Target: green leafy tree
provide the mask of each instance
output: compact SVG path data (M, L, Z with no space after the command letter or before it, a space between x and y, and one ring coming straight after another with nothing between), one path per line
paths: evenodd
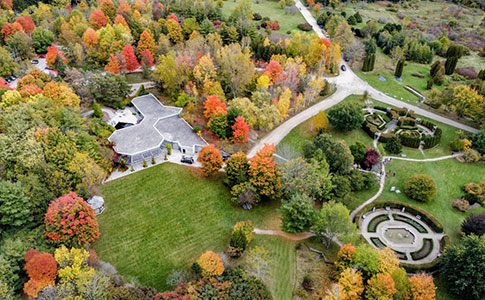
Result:
M391 138L390 138L384 146L384 149L390 153L394 154L398 154L401 153L403 145L402 144L399 137L395 136Z
M31 209L31 201L24 193L23 189L20 183L13 183L6 181L2 181L0 184L0 226L6 228L18 228L32 222L33 220L30 209Z
M359 104L347 102L344 102L329 110L328 114L328 118L330 122L336 129L344 131L348 131L359 128L362 124L364 120L361 108Z
M281 227L283 231L290 233L300 233L309 230L313 224L316 216L316 212L313 206L313 199L305 194L300 194L296 193L291 196L289 200L285 200L282 205L280 209L281 216L282 222Z
M308 159L312 158L317 153L319 153L314 150L320 149L325 157L330 169L330 172L342 175L348 174L353 164L353 158L350 149L342 142L338 142L333 139L331 135L323 133L315 137L313 145L309 146L314 149L308 149L308 146L304 146L304 150L305 156Z
M379 272L380 268L379 259L379 253L371 245L367 244L363 244L357 248L354 258L354 265L358 267L362 271L365 278L370 278L375 274Z
M333 200L323 204L320 213L317 217L312 230L325 242L327 249L330 247L331 241L335 238L340 240L352 237L356 232L356 228L351 219L349 210L341 203L337 203Z
M432 177L428 175L424 174L417 174L408 178L404 184L404 191L406 195L412 199L424 202L429 202L435 197L437 193L437 189L436 184Z
M94 76L90 79L89 89L95 100L106 105L113 106L117 106L121 101L125 99L126 95L130 92L130 88L126 80L125 76L108 73L104 75L99 74Z
M32 39L29 35L24 32L17 32L12 35L6 40L6 44L11 53L16 57L20 58L25 60L30 58L33 56L32 45Z
M285 163L282 167L281 171L282 181L284 182L283 189L288 198L295 194L305 194L316 199L328 199L332 188L331 177L329 173L328 165L325 160L321 165L315 158L310 162L305 162L303 158L296 158Z
M357 141L357 142L349 147L352 155L354 158L354 162L358 164L362 164L365 158L365 156L367 151L367 147L362 143Z
M485 282L485 234L480 237L472 235L463 238L460 244L454 244L446 248L440 259L440 273L444 278L448 284L450 290L465 299L480 300L485 294L485 285L482 283Z
M0 281L0 299L7 300L14 300L15 298L13 289L6 284L6 283L1 280Z
M226 162L225 171L229 185L232 186L245 182L249 180L248 172L249 168L248 159L244 152L239 152L232 155Z
M19 66L18 64L14 62L9 51L2 47L0 47L0 76L3 77L9 76L19 71Z
M54 42L54 33L49 30L46 29L41 26L39 26L32 32L33 48L34 48L36 53L46 53L49 46L50 47Z
M485 154L485 128L482 128L480 131L472 135L472 147L482 154Z

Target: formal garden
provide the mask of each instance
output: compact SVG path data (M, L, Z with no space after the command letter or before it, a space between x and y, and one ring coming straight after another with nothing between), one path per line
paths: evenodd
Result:
M356 217L356 221L359 225L360 231L364 238L371 244L378 248L390 247L396 254L403 266L411 270L422 269L429 269L436 266L437 259L441 254L444 249L449 243L449 237L443 234L443 227L433 216L414 206L405 204L398 202L387 202L374 202L363 208Z

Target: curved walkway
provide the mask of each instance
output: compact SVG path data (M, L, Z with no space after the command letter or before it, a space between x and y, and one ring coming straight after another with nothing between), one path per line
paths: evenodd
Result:
M380 176L380 184L378 192L372 197L353 210L350 215L353 220L355 217L363 207L371 203L379 197L382 193L384 189L386 175L385 166L382 162L381 167L381 173L377 175ZM407 158L391 156L383 156L383 160L391 159L396 160L410 161L417 162L431 162L444 160L463 156L463 153L456 153L456 154L445 156L433 158L423 159L419 159Z
M317 236L312 232L305 232L298 234L292 234L286 233L278 229L279 230L267 230L255 228L253 231L255 234L262 235L268 235L279 236L289 240L295 241L299 241L308 239ZM331 240L335 243L340 247L344 244L336 238L335 237Z

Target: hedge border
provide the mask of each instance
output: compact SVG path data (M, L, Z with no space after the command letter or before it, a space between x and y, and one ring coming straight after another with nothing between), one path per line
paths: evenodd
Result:
M411 253L410 254L414 261L415 260L423 259L425 258L429 256L429 255L433 250L435 246L434 243L433 239L425 238L424 240L423 238L423 243L422 247L418 250ZM430 246L429 250L424 253L424 257L421 253L422 251L423 253L425 249L430 242Z
M363 214L366 213L375 207L378 208L382 208L386 207L402 209L404 207L407 212L414 214L419 214L421 217L421 219L437 233L443 233L443 227L441 223L433 216L427 212L422 210L419 208L410 204L405 203L397 201L377 201L368 204L362 208L360 212L356 215L355 219L358 227L360 228L360 220Z
M367 227L367 231L372 233L376 233L376 230L379 224L383 222L388 221L390 220L389 216L388 216L384 214L383 215L379 215L375 217L369 222ZM375 229L373 230L369 229L371 225L374 225ZM376 221L376 224L373 224L374 220L379 219L377 218L382 218L382 219ZM384 216L386 218L383 218Z
M403 222L411 226L415 229L420 233L428 233L428 231L424 227L418 224L421 228L422 227L422 230L420 230L416 224L412 223L415 221L410 218L406 216L397 214L392 214L395 220L397 220L401 222ZM396 217L397 215L397 219Z

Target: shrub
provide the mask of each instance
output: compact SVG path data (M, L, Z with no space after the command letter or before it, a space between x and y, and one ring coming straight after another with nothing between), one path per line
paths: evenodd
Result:
M402 147L402 144L400 138L396 136L393 137L392 136L384 146L384 149L390 153L394 154L398 154L401 153L403 145Z
M253 13L253 20L256 21L260 21L262 18L261 14L257 13Z
M478 77L478 73L475 71L473 67L465 67L463 68L456 68L455 71L456 73L465 77L468 79L474 79Z
M462 212L466 212L469 209L470 205L468 201L466 199L460 198L461 199L456 199L452 201L452 207Z
M75 192L70 193L57 199L50 204L45 217L45 232L47 237L52 243L59 244L64 244L70 246L80 247L93 242L99 237L99 233L98 224L95 218L94 211L83 199L77 196Z
M153 165L156 164L156 161L154 157L152 157L152 163Z
M347 131L359 128L362 124L364 120L361 109L360 105L348 102L343 102L345 103L340 104L333 108L328 111L328 119L333 126L338 130Z
M451 150L456 152L457 151L463 151L465 148L465 139L456 139L451 142L450 141L450 146Z
M469 201L469 202L473 204L479 202L477 203L483 204L485 201L485 181L483 181L479 183L469 183L464 186L465 195L465 199Z
M243 232L246 238L248 245L254 238L254 226L251 221L242 221L237 223L236 223L233 229L233 231L239 231Z
M41 253L31 248L26 254L24 258L26 262L24 269L26 270L29 277L29 281L24 284L24 292L32 298L36 298L38 292L47 286L54 285L57 273L57 263L52 254L48 253Z
M432 200L436 196L437 192L437 188L433 178L428 175L424 174L417 174L412 176L407 179L404 185L404 191L407 196L412 199L424 202L428 202Z
M147 166L147 161L145 160L143 160L143 167L146 168Z
M485 234L485 212L482 212L478 214L471 214L462 222L461 227L462 232L466 235L469 235L474 234L478 236L481 236Z
M233 231L231 236L230 243L230 248L229 254L233 257L239 257L245 250L248 244L248 242L244 233L243 232L238 230L239 231Z
M168 154L169 155L171 155L172 151L172 145L171 144L167 144L166 146Z
M312 26L311 25L307 23L302 23L304 24L299 24L298 27L300 30L305 31L310 31L312 30Z
M202 270L202 274L204 277L221 276L224 271L224 266L221 257L217 254L210 250L205 252L205 253L201 255L197 262L200 267Z
M469 149L464 152L463 158L465 161L466 162L470 163L474 163L478 162L481 158L480 154L476 151L472 149Z

